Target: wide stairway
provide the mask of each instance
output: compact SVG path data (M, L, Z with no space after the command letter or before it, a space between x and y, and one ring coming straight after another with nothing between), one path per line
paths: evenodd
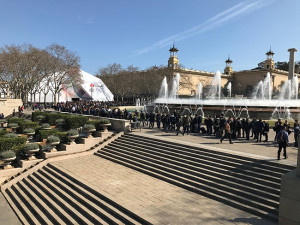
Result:
M278 222L279 203L281 175L295 169L294 167L227 153L176 143L169 141L132 134L126 134L117 139L96 153L96 155L112 161L183 188L190 191L197 193L253 214L270 219Z
M12 207L23 224L151 224L143 219L96 191L82 183L50 164L49 164L16 184L5 190L4 195Z

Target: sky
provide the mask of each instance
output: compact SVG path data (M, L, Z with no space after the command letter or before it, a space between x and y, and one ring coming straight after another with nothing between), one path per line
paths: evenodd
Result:
M54 43L64 46L71 51L75 52L80 58L81 69L94 75L99 69L113 63L121 64L123 68L132 65L143 70L155 65L166 65L169 57L169 50L174 43L179 50L178 54L179 62L186 68L211 72L224 71L225 61L229 56L233 61L232 66L235 71L250 69L256 67L258 63L266 59L265 53L271 48L274 53L274 61L289 61L288 48L294 48L299 49L295 54L295 60L300 60L300 16L299 17L300 0L187 0L90 0L0 0L0 46L29 44L42 49Z

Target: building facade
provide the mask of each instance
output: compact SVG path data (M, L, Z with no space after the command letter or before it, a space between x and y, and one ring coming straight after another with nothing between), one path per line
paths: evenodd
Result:
M251 97L251 94L257 84L265 79L268 73L270 73L271 81L271 86L273 91L273 95L277 95L281 87L289 78L289 71L279 70L275 68L275 63L273 57L275 53L270 49L266 54L267 57L263 64L263 68L256 69L250 70L234 71L232 65L233 61L229 57L225 62L226 64L223 72L221 75L221 87L225 90L227 85L231 82L231 90L232 96L236 95L242 97ZM180 83L179 87L178 96L193 96L197 94L198 88L199 83L201 82L203 89L203 94L209 89L214 78L215 74L210 72L195 70L184 69L179 67L179 59L177 54L179 50L174 46L170 49L170 56L168 60L168 66L172 71L174 77L178 72L180 75ZM295 76L300 76L300 70L298 69L292 72ZM293 49L293 53L297 50Z

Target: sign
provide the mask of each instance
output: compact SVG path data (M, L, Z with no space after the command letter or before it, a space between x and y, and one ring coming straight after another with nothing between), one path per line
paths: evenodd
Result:
M94 85L92 82L90 85L91 88L95 86Z

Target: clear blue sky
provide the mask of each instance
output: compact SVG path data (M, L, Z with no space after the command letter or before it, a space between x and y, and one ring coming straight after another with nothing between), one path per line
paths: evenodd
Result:
M5 45L28 43L40 48L44 48L53 43L63 45L80 55L82 69L93 74L101 67L114 63L119 63L125 68L129 65L133 65L143 69L156 65L166 65L169 55L169 49L175 40L175 45L179 49L178 56L180 61L186 68L190 68L213 72L224 69L226 59L229 54L233 62L234 70L251 69L266 58L265 54L271 46L275 54L274 61L288 61L289 56L287 49L293 47L299 49L294 58L300 61L300 0L208 0L150 0L9 0L0 0L0 33L1 47Z

